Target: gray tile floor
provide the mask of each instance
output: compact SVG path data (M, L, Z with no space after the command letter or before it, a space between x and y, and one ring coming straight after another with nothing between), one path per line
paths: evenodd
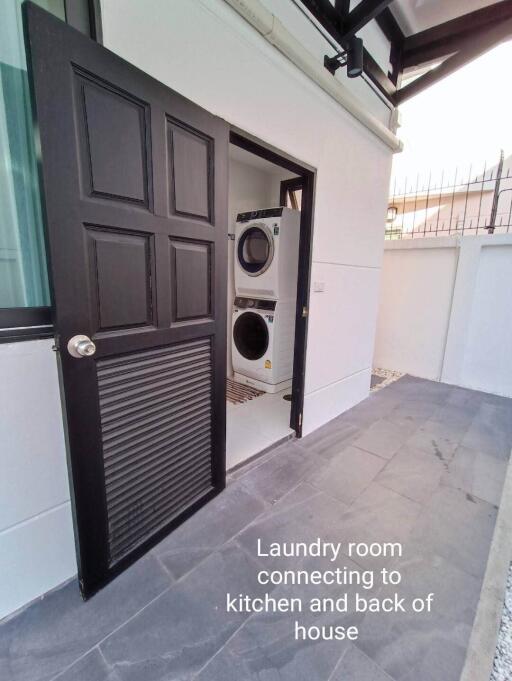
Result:
M80 601L75 582L67 585L0 625L0 678L4 681L154 681L160 680L207 681L458 681L478 600L512 442L512 401L405 376L301 441L288 443L233 475L226 490L86 604ZM413 595L435 592L434 610L428 615L392 614L300 615L304 624L356 624L361 632L356 644L330 641L296 642L292 625L297 615L225 613L226 592L262 595L254 577L264 561L265 567L317 567L309 558L301 561L256 558L256 541L308 541L318 538L341 541L402 541L405 555L396 559L358 559L358 566L345 556L342 564L356 569L374 569L389 565L403 573L401 593ZM309 587L311 595L339 595L340 587ZM272 595L297 595L297 587L277 587ZM394 588L381 587L380 597Z

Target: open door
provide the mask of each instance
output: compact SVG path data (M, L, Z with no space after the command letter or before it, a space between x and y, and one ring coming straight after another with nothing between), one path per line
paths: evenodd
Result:
M34 103L39 132L56 339L66 417L80 584L84 597L91 594L225 486L225 407L228 125L34 5L28 3L25 14Z

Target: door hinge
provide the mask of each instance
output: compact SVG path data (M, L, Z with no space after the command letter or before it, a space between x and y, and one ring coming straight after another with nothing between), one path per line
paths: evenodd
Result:
M309 310L307 306L303 306L302 311L302 316L303 318L307 318L309 313Z

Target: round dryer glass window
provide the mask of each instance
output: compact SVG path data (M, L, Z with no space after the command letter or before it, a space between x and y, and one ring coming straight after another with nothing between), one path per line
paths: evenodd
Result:
M267 325L263 317L257 313L251 312L244 312L239 316L234 325L233 332L233 340L238 351L245 359L254 360L260 359L268 349L269 341L269 335Z
M247 228L241 235L238 242L238 260L240 265L246 273L252 276L256 276L260 275L267 270L272 261L274 253L273 237L270 231L264 224L260 225L253 225Z

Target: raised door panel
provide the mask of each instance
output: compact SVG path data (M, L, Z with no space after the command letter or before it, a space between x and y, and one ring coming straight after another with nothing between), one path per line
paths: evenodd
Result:
M173 322L184 322L188 320L194 320L211 317L212 313L211 288L211 277L212 273L211 262L212 245L207 243L179 240L170 240L172 303L172 312L171 317Z
M170 177L169 196L171 214L179 215L210 222L214 213L213 208L213 144L210 138L175 121L168 121L168 146Z
M150 168L149 150L148 105L124 93L119 92L111 85L97 82L85 76L79 71L75 71L78 104L81 122L82 167L81 171L86 195L136 204L149 208L150 190L149 186Z
M152 324L154 307L152 298L153 292L152 252L151 237L147 235L88 227L87 232L91 310L92 316L96 321L94 332L126 329Z

